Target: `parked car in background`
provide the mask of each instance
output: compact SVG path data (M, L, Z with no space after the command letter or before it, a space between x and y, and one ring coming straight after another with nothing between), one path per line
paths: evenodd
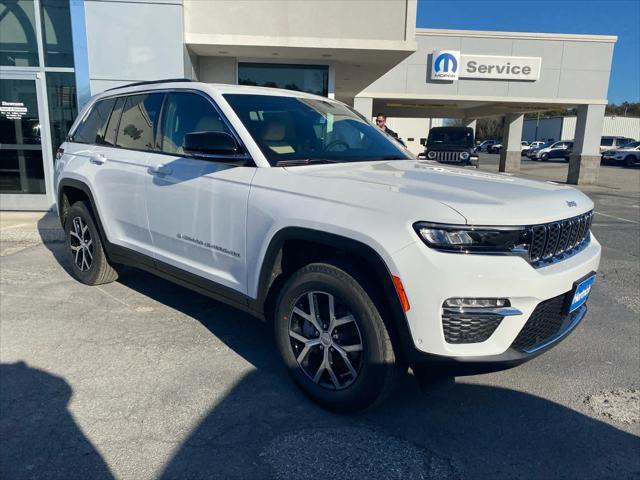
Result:
M634 141L634 139L626 137L616 136L601 136L600 150L600 154L608 150L612 150L620 148L629 143Z
M499 153L502 148L502 143L498 142L488 146L487 149L487 153L490 153L495 154Z
M631 167L639 163L640 163L640 142L636 141L634 142L630 142L619 148L605 151L602 155L602 163L614 163L618 165L623 165L627 167Z
M537 153L542 149L549 147L552 143L540 142L534 142L534 143L538 144L534 146L532 145L525 153L526 157L531 160L535 160L537 156Z
M537 160L547 161L554 158L562 158L566 161L568 161L573 148L573 141L559 141L555 142L549 146L541 149L537 151L535 158Z
M493 145L499 143L497 140L484 140L476 147L476 151L481 152L488 152L488 148Z
M471 165L478 168L479 164L479 158L476 152L473 129L468 127L435 127L430 129L426 143L424 154L420 157L425 157L429 160L434 160L442 163L462 165Z

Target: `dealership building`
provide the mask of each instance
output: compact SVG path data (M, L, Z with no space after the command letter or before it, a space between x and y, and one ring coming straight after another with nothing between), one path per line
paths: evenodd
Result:
M271 86L306 91L347 102L369 118L380 111L387 114L413 151L419 150L419 139L443 119L457 119L472 127L479 118L499 116L504 118L503 146L499 170L516 173L520 167L520 149L525 113L572 107L577 109L574 131L575 142L566 180L575 184L596 182L600 163L599 152L615 36L416 29L416 0L346 0L342 2L322 0L228 0L3 0L0 5L0 209L48 209L54 204L53 185L54 155L79 109L93 94L132 82L168 78L187 78L205 82Z

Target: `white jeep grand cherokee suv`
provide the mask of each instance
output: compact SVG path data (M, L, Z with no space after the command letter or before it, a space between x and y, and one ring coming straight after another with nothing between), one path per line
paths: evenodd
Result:
M512 368L550 348L572 331L586 313L586 303L602 249L590 232L593 202L582 193L566 186L468 170L413 159L401 146L349 107L332 99L284 90L175 81L133 84L96 95L83 109L57 154L56 177L59 216L66 233L68 255L76 277L89 286L114 281L120 264L134 265L273 322L279 354L296 382L313 399L331 410L356 411L373 405L392 389L393 382L410 366L419 380Z

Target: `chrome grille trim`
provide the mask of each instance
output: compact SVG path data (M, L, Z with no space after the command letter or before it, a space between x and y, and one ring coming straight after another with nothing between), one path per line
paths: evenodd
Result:
M593 217L593 211L562 221L528 227L531 240L529 250L529 262L537 268L568 258L581 250L590 242L590 229Z
M441 162L461 162L460 155L463 152L448 151L435 151L436 155L435 160Z

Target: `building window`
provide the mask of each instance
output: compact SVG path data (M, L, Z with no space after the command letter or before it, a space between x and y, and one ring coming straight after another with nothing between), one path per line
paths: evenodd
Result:
M260 63L239 63L238 68L238 80L240 85L246 85L279 88L305 92L323 96L328 96L328 81L329 71L328 66Z
M77 114L75 75L73 72L46 72L46 79L50 130L52 145L52 152L56 152L58 147L63 143L74 120Z
M35 24L34 0L3 0L0 4L0 66L38 66L38 46Z
M74 67L71 21L69 2L61 0L40 0L41 10L41 19L45 66L50 67Z
M32 80L25 80L1 78L0 83L0 96L2 106L0 112L0 194L44 194L45 190L42 148L41 141L41 128L38 108L36 83Z

